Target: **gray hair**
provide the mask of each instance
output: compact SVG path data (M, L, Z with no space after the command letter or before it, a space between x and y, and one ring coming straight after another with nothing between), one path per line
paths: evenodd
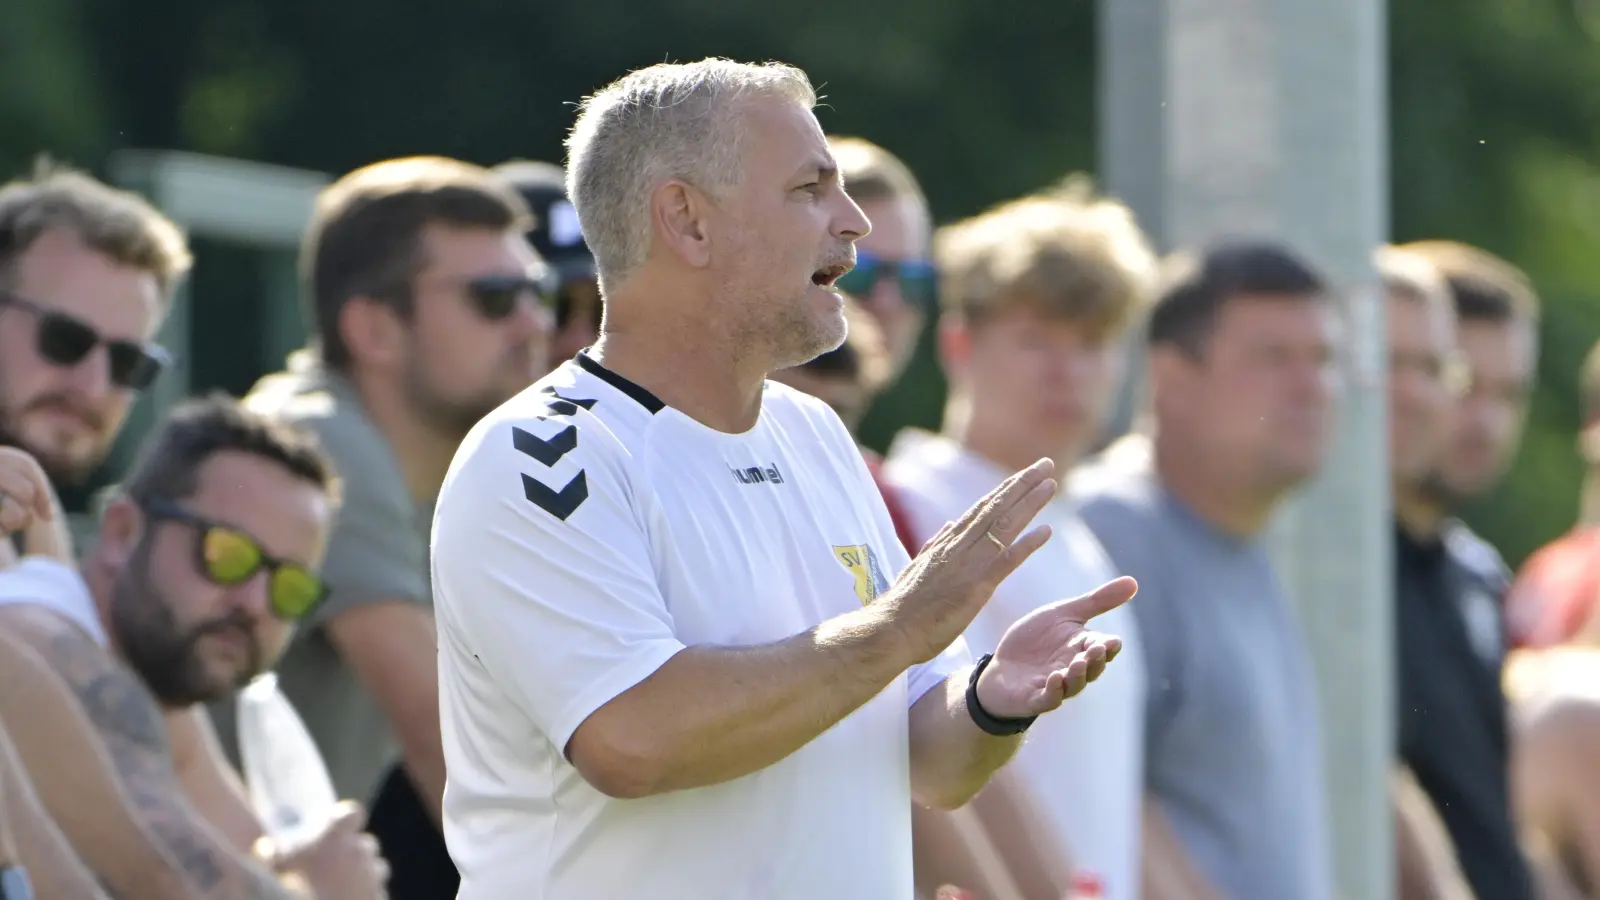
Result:
M686 64L658 64L630 73L581 101L577 120L566 140L568 193L603 282L620 281L647 259L652 237L650 197L657 184L676 178L715 195L734 186L740 179L743 143L735 118L740 100L761 95L786 97L812 109L818 98L805 72L784 63L746 64L717 57Z

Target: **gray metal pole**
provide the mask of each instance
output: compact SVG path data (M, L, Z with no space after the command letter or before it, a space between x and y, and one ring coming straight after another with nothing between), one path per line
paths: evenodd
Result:
M1349 377L1338 442L1320 478L1290 505L1273 530L1278 562L1310 635L1320 680L1339 891L1346 900L1381 900L1393 896L1392 839L1386 799L1393 719L1391 538L1386 454L1382 316L1369 254L1387 235L1387 139L1385 6L1382 0L1112 0L1101 5L1101 178L1107 190L1127 199L1163 249L1241 235L1277 237L1314 259L1350 299Z

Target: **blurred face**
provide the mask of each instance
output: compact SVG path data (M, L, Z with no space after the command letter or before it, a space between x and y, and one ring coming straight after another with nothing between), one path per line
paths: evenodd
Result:
M802 363L838 346L846 335L843 298L833 283L854 263L853 242L869 230L867 219L843 190L831 153L813 113L796 102L775 96L748 100L741 116L745 151L740 182L720 201L711 220L713 261L721 282L719 294L732 304L727 312L736 346L761 355L771 371Z
M772 379L787 385L821 400L830 406L853 433L869 400L865 389L858 380L841 374L812 371L802 367L792 367L772 373Z
M1174 424L1185 445L1212 458L1212 464L1236 469L1256 493L1269 498L1300 484L1318 472L1329 441L1335 400L1342 385L1335 357L1341 332L1331 304L1319 298L1266 295L1232 297L1223 305L1199 359L1171 346L1152 350L1159 432L1167 432Z
M551 337L548 364L552 367L572 358L580 351L592 345L598 338L602 315L602 304L597 281L593 278L580 278L568 281L562 285L557 300L553 333Z
M1409 298L1391 297L1388 302L1390 435L1389 440L1392 477L1397 485L1416 486L1440 463L1451 432L1461 375L1456 349L1455 321L1450 308Z
M1437 480L1452 499L1468 499L1493 487L1509 466L1520 444L1528 401L1534 383L1537 360L1536 337L1530 323L1465 320L1458 324L1457 341L1468 372L1468 387L1457 405L1454 430Z
M208 538L207 522L256 544L265 557L313 571L320 565L333 512L324 492L275 463L240 451L220 451L201 465L196 493L176 503L182 517L147 516L123 499L107 516L105 536L111 558L126 561L115 570L111 612L112 631L123 656L157 697L171 708L222 699L273 664L281 653L293 626L273 613L270 565L237 584L223 585L209 574L202 561L217 554L217 541Z
M862 203L861 208L871 223L871 231L856 244L863 264L851 279L870 283L850 284L847 288L877 320L886 337L896 373L902 368L914 349L928 311L935 303L935 282L929 248L931 237L931 216L921 201L915 197L872 200Z
M36 457L53 479L65 483L81 481L103 461L124 421L136 392L114 378L113 354L124 357L149 342L159 325L162 304L157 280L151 273L121 265L86 246L70 231L58 229L43 233L16 261L12 279L0 301L0 444L20 446ZM68 364L67 359L85 348L92 347Z
M1080 323L1026 309L1011 309L978 323L953 324L941 335L946 367L955 389L963 394L969 406L972 434L984 434L995 446L988 451L1007 462L1048 457L1071 462L1081 456L1095 437L1121 375L1124 356L1118 340L1087 332Z
M482 417L532 383L548 369L547 357L552 318L530 290L509 297L494 287L526 277L539 261L521 233L475 228L460 228L434 224L424 229L422 245L426 264L413 282L414 312L410 325L411 351L405 377L408 396L416 410L442 430L466 432Z

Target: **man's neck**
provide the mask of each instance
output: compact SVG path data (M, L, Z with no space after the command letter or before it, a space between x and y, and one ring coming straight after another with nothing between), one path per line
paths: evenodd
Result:
M446 433L422 420L405 400L397 388L376 378L352 373L351 382L368 418L387 441L397 461L409 493L419 505L431 504L436 497L453 457L465 434Z
M672 304L667 297L635 296L643 286L633 286L608 304L600 338L589 353L605 367L650 392L667 405L714 430L726 433L743 433L756 425L760 414L764 384L771 369L770 362L733 345L721 323L675 313L693 304Z
M1220 531L1238 538L1251 538L1262 531L1282 496L1281 492L1265 495L1248 491L1225 467L1217 465L1174 437L1170 429L1159 429L1153 440L1153 464L1164 488L1203 520Z
M1428 496L1418 486L1396 484L1392 487L1395 516L1401 527L1413 538L1423 540L1434 538L1442 531L1447 512L1443 505Z

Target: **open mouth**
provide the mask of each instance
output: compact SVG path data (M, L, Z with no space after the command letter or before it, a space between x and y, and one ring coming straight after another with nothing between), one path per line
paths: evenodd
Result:
M812 282L817 286L829 289L833 289L837 280L849 271L849 266L842 264L834 264L817 270L812 276Z

